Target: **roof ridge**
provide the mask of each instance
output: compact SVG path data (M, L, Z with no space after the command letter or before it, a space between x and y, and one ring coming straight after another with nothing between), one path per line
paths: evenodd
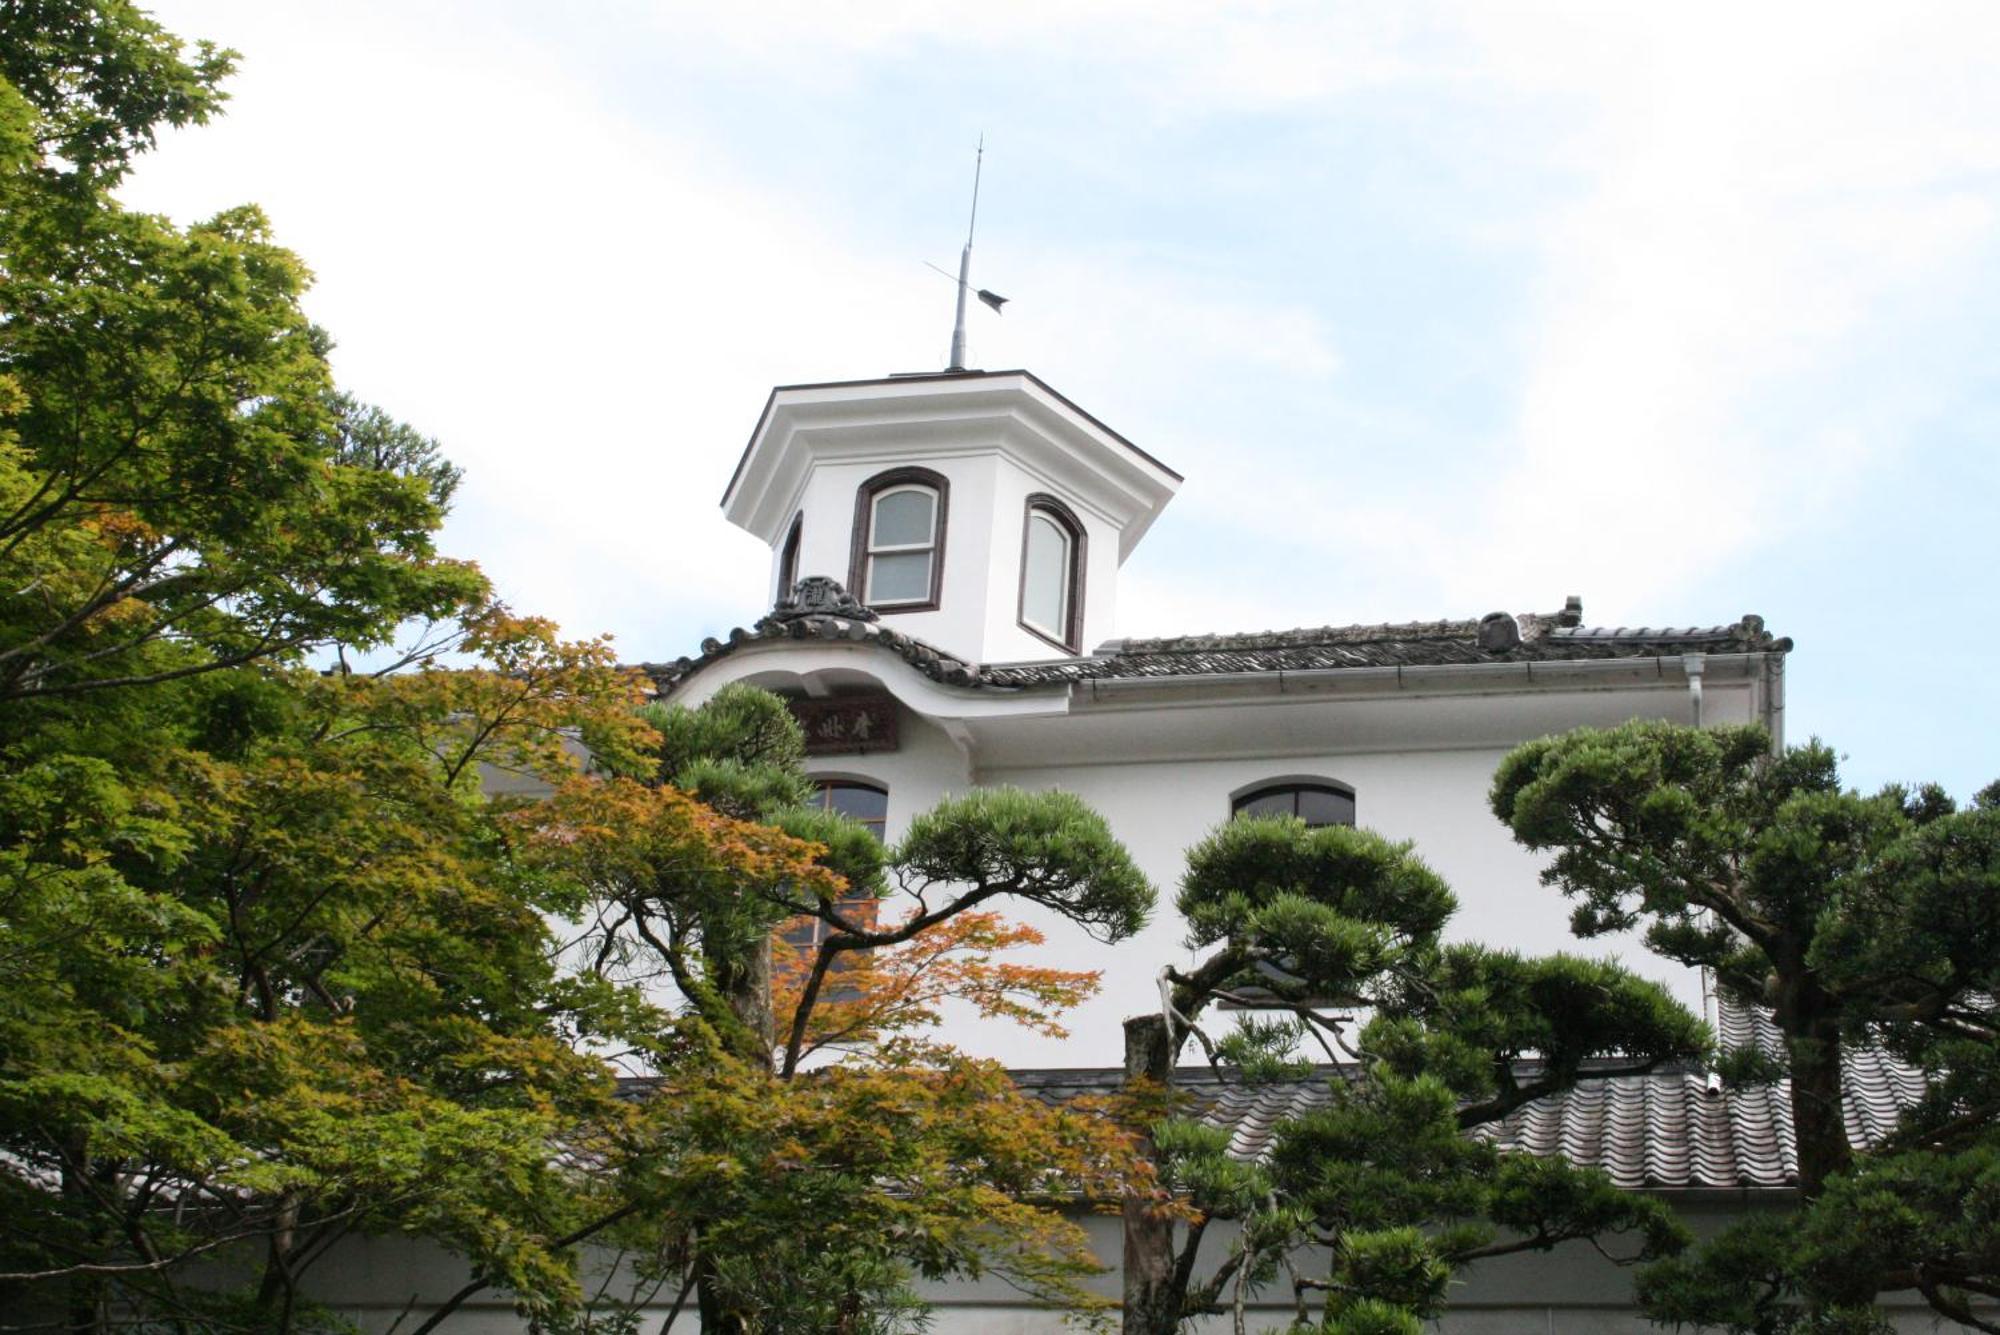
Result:
M663 691L670 690L707 664L747 644L791 639L872 645L887 649L932 680L953 687L999 689L1055 687L1102 679L1151 679L1368 668L1424 668L1498 663L1670 657L1693 652L1788 653L1793 641L1769 634L1762 618L1751 613L1730 624L1701 627L1583 627L1576 600L1557 613L1489 614L1482 618L1373 623L1109 641L1088 656L977 664L916 636L886 626L830 579L821 578L813 596L800 600L806 580L750 628L736 627L724 638L704 638L698 655L638 666Z
M1444 638L1473 633L1477 630L1478 620L1453 618L1404 622L1360 623L1341 626L1300 627L1238 632L1208 632L1122 641L1119 654L1198 652L1208 649L1258 647L1267 644L1349 643L1385 639Z

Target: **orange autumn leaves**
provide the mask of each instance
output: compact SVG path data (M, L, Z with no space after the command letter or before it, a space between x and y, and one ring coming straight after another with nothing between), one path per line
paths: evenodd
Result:
M548 804L520 813L541 853L622 898L628 895L644 898L657 887L706 889L718 895L798 896L808 904L818 897L837 898L846 888L842 877L814 861L822 847L765 825L727 816L673 787L647 785L625 778L576 776L562 784Z
M939 1024L949 1001L968 1003L983 1017L1004 1017L1046 1036L1067 1037L1057 1016L1097 992L1100 975L1097 971L1071 971L995 960L996 953L1041 946L1046 938L1035 927L1008 921L997 913L976 911L959 914L898 945L844 954L833 992L823 993L808 1020L804 1053L849 1050L875 1043L891 1035L923 1030ZM780 938L773 946L772 983L774 1005L781 1014L791 1014L800 1003L813 963L813 953Z

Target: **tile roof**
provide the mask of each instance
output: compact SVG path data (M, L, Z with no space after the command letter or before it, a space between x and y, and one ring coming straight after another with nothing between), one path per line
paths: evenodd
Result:
M748 644L789 640L868 644L893 653L935 681L968 688L1036 688L1098 680L1174 678L1355 668L1412 668L1500 662L1540 662L1677 657L1688 652L1731 654L1790 651L1791 639L1771 636L1760 617L1748 614L1733 624L1699 627L1584 627L1577 598L1554 614L1492 614L1476 619L1305 628L1251 633L1111 641L1089 656L1007 664L978 665L884 625L848 599L860 616L838 611L804 611L784 605L749 628L734 628L725 639L704 639L699 656L640 666L666 691L704 666Z
M1602 1077L1533 1102L1472 1133L1506 1151L1555 1156L1603 1170L1622 1188L1661 1190L1779 1190L1796 1187L1798 1168L1787 1082L1717 1089L1702 1071L1681 1067L1642 1075ZM1352 1067L1320 1066L1309 1078L1255 1085L1232 1082L1205 1065L1179 1068L1174 1086L1191 1100L1193 1117L1228 1134L1230 1155L1247 1162L1269 1154L1281 1122L1332 1103L1332 1082L1352 1076ZM1848 1048L1844 1053L1844 1110L1847 1135L1857 1150L1879 1143L1924 1090L1922 1074L1876 1050ZM1050 1104L1115 1092L1125 1079L1120 1068L1019 1069L1011 1073L1019 1088ZM1724 1047L1754 1046L1775 1057L1783 1054L1783 1038L1763 1013L1724 1002L1719 1011L1719 1037ZM620 1078L621 1097L642 1098L657 1082L647 1076Z
M1792 1130L1788 1083L1712 1090L1705 1073L1689 1069L1662 1070L1645 1075L1601 1078L1536 1101L1473 1133L1505 1150L1564 1158L1604 1170L1620 1187L1659 1189L1783 1189L1797 1184L1797 1155ZM1325 1067L1309 1079L1254 1086L1227 1083L1205 1066L1177 1072L1176 1086L1191 1097L1197 1119L1229 1134L1231 1155L1252 1160L1269 1152L1279 1123L1304 1111L1327 1106L1340 1068ZM1922 1076L1875 1050L1846 1053L1845 1111L1848 1136L1858 1149L1878 1142L1922 1092ZM1112 1070L1016 1071L1020 1086L1051 1102L1114 1089L1122 1082L1122 1072ZM1782 1039L1763 1015L1725 1005L1720 1026L1724 1046L1756 1045L1775 1055L1782 1050Z

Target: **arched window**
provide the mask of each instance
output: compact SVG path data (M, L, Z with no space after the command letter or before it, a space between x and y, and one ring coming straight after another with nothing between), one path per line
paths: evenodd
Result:
M815 779L814 805L843 814L866 828L879 840L883 839L886 825L887 791L882 787L862 781L840 778ZM791 920L778 930L778 937L793 950L803 954L812 951L831 929L818 917L802 916ZM865 896L836 902L837 911L850 921L872 928L878 923L880 901ZM828 1000L841 999L841 993L828 993Z
M886 789L865 782L843 779L821 779L816 782L815 806L841 813L869 829L879 840L883 839L886 824L887 796Z
M782 601L797 584L799 555L802 536L803 512L793 519L781 551L776 599Z
M1037 494L1027 498L1021 566L1019 621L1023 628L1070 653L1080 653L1086 536L1083 527L1069 508L1051 495Z
M865 605L890 612L932 610L938 608L948 503L948 481L929 469L903 468L881 473L864 484L858 495L849 587Z
M1322 780L1291 780L1287 779L1261 785L1237 794L1232 800L1232 814L1262 816L1287 815L1299 817L1310 827L1356 824L1356 800L1352 788Z

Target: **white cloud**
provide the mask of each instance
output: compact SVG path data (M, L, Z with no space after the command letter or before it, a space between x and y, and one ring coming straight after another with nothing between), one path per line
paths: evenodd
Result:
M1540 211L1541 275L1512 332L1523 352L1517 407L1498 449L1467 448L1468 477L1418 477L1408 492L1373 498L1342 492L1337 472L1305 458L1205 482L1198 508L1245 534L1277 531L1345 573L1339 593L1357 616L1469 612L1498 603L1528 609L1580 588L1605 615L1674 616L1674 595L1701 576L1812 528L1905 449L1925 367L1876 355L1900 339L1918 345L1963 299L1954 277L1993 259L2000 88L1981 72L2000 22L1991 9L1592 9L1564 6L1459 9L1459 35L1476 49L1467 76L1513 112L1516 132L1557 124L1546 138L1498 142L1523 171L1559 167L1582 181L1572 198L1553 195ZM1227 612L1230 577L1219 571L1212 587L1136 592L1131 615L1150 624L1192 606ZM1322 617L1326 590L1306 585L1290 600L1252 599L1239 610L1299 622ZM1275 86L1293 86L1279 61Z
M1914 22L1906 10L1834 8L1804 23L1766 11L1655 11L1621 59L1561 61L1599 46L1562 21L1490 26L1486 35L1500 68L1521 68L1554 52L1559 63L1537 73L1577 99L1602 129L1590 190L1551 219L1530 364L1516 425L1521 456L1496 491L1503 509L1560 522L1564 540L1491 553L1521 585L1547 587L1587 558L1592 577L1636 603L1663 598L1680 582L1816 520L1820 508L1902 444L1893 434L1863 442L1851 429L1870 399L1894 387L1840 374L1851 343L1882 332L1873 321L1900 320L1914 331L1955 298L1947 277L1992 247L1992 173L2000 167L2000 137L1976 128L2000 123L2000 100L1976 74L1969 31L1957 21ZM1926 83L1956 89L1944 100L1915 91ZM1980 194L1954 184L1986 178Z
M1353 371L1359 327L1397 313L1327 308L1253 260L1214 266L1184 230L1008 251L1004 228L981 250L979 279L1018 299L1002 320L975 310L974 362L1035 367L1191 476L1151 549L1220 534L1229 556L1145 554L1123 602L1127 629L1154 631L1539 607L1576 590L1606 613L1676 616L1675 593L1698 574L1809 526L1906 442L1919 369L1865 356L1882 341L1918 340L1957 298L1951 276L1993 253L2000 91L1980 65L2000 18L1992 9L1428 6L1367 13L1282 4L1226 13L1187 3L644 5L557 19L525 6L166 5L168 26L245 48L233 109L218 125L172 137L132 189L135 201L188 216L253 197L322 275L312 309L339 336L343 380L440 437L470 473L452 545L477 554L523 607L556 612L575 631L652 626L656 607L714 625L755 614L766 573L757 544L721 524L715 501L770 384L936 366L946 338L947 283L857 237L857 203L726 152L712 125L656 122L609 100L595 63L608 53L837 85L861 106L873 77L964 52L1017 69L1024 100L1059 79L1104 85L1121 115L1194 125L1248 116L1239 133L1340 124L1386 95L1441 118L1439 160L1525 181L1515 214L1451 213L1450 181L1439 183L1439 233L1477 249L1498 235L1536 238L1539 273L1490 335L1520 367L1512 410L1493 422L1455 418L1417 397L1401 407L1423 432L1465 437L1450 467L1361 488L1343 465L1397 436ZM1239 563L1275 549L1306 573L1242 597ZM1106 127L1077 123L1068 150L1117 179ZM1242 188L1281 208L1287 187L1243 167ZM1206 180L1231 179L1230 153L1209 148Z

